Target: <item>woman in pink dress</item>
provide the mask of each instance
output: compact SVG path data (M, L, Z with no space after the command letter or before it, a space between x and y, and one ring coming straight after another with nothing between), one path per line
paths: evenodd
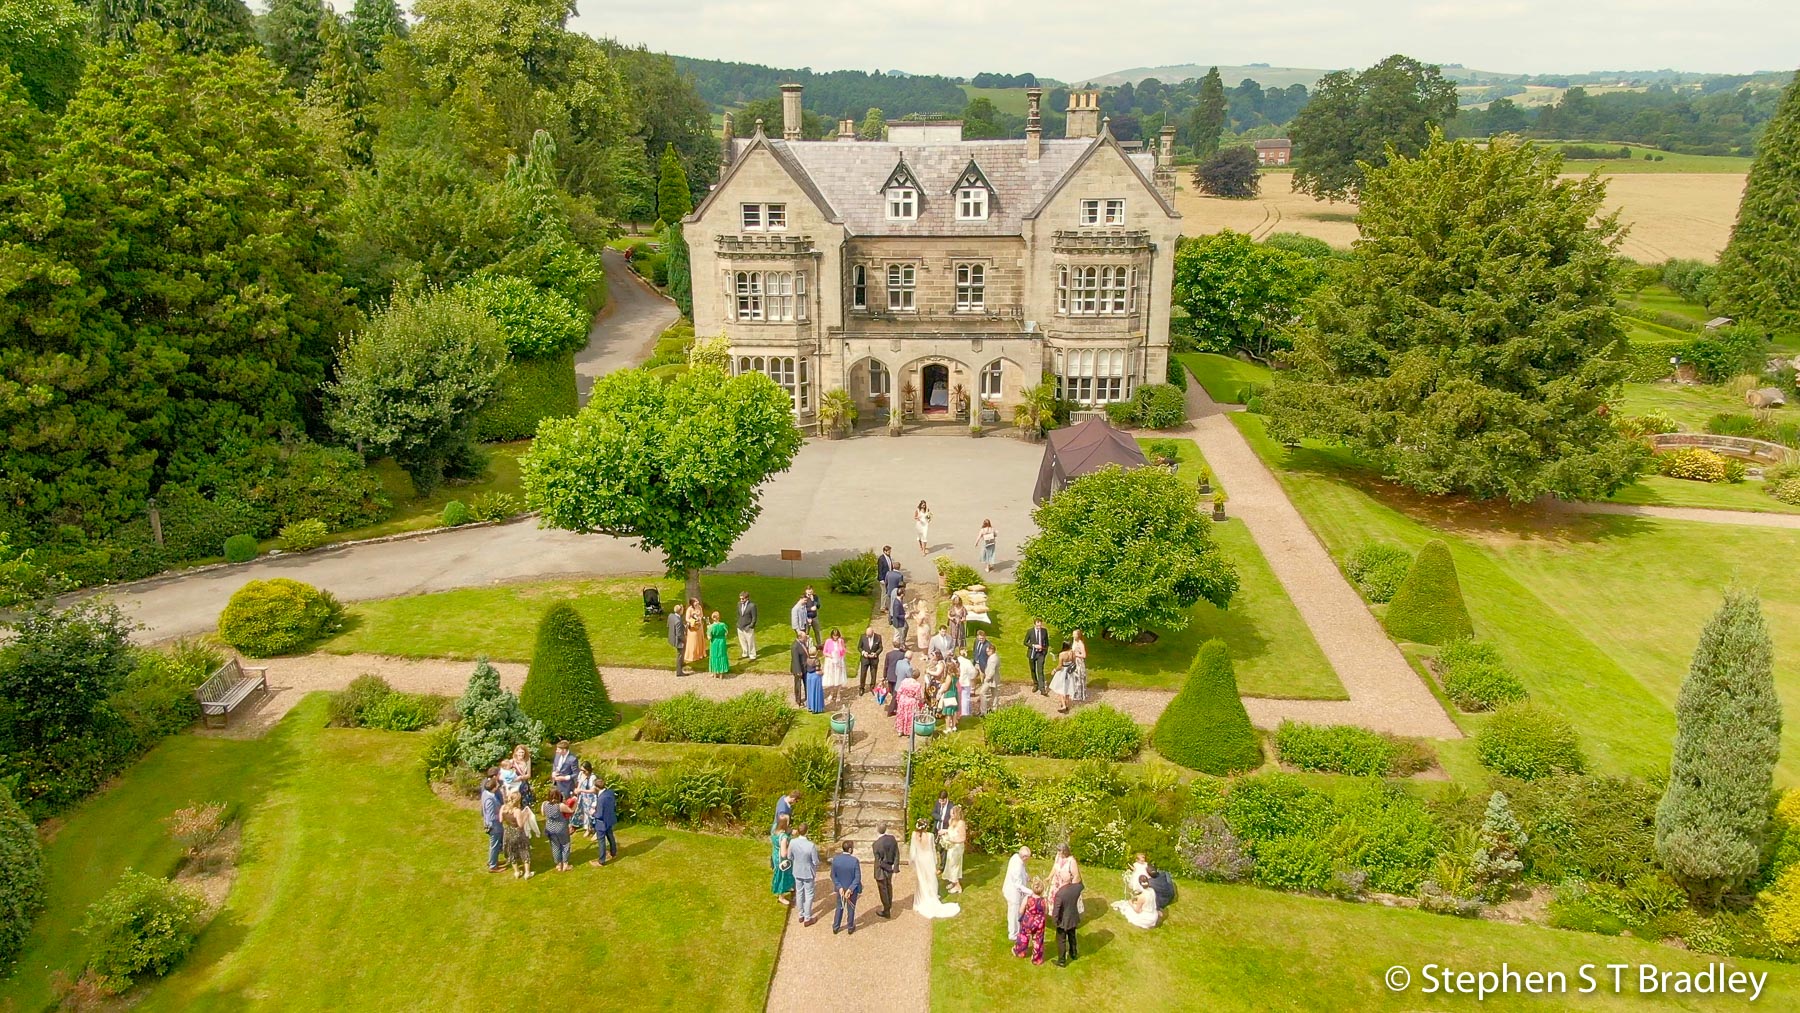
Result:
M822 676L822 685L828 700L828 706L836 707L841 692L847 683L846 657L848 649L847 642L838 628L833 628L822 646L821 650L824 660Z
M895 717L897 734L903 740L908 739L911 733L914 719L924 706L924 690L918 679L911 674L899 682L896 693L897 705Z
M1078 864L1072 855L1069 845L1063 843L1058 850L1058 855L1053 865L1046 897L1049 917L1054 919L1056 915L1055 897L1064 885L1082 881Z

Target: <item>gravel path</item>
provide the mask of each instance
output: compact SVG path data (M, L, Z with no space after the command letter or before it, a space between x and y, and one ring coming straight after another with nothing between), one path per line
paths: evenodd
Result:
M585 403L596 379L610 372L635 365L650 356L657 337L680 317L672 302L652 288L630 269L627 259L618 251L607 249L602 254L609 287L607 305L592 324L587 345L574 357L580 401Z
M1720 509L1621 504L1615 503L1553 501L1550 508L1568 513L1621 515L1718 524L1771 527L1795 529L1800 527L1800 514L1790 514Z
M1212 469L1230 491L1231 522L1245 524L1350 696L1347 701L1299 701L1250 698L1244 701L1254 723L1270 729L1286 718L1317 723L1352 724L1396 734L1437 738L1458 738L1462 735L1347 581L1273 475L1198 382L1189 383L1189 415L1194 421L1194 438Z

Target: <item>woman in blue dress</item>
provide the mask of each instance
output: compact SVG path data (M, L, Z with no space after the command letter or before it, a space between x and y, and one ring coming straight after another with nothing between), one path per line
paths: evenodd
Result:
M824 701L823 679L819 664L819 654L815 651L808 651L804 681L805 687L806 706L810 713L824 713Z

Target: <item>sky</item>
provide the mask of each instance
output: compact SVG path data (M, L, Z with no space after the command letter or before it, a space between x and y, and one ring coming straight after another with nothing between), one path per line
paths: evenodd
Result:
M992 0L909 0L885 3L804 0L580 0L575 29L679 55L822 69L899 70L967 77L982 71L1037 74L1073 82L1128 68L1191 63L1229 65L1252 63L1326 69L1365 67L1396 51L1430 62L1512 73L1574 73L1595 70L1676 69L1729 74L1800 67L1800 3L1793 0L1319 0L1038 0L1030 4Z

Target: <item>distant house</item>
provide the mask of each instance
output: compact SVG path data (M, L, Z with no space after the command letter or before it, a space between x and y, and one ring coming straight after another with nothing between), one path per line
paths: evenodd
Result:
M1292 154L1292 140L1287 138L1257 139L1254 144L1258 165L1262 167L1285 166L1290 163Z

